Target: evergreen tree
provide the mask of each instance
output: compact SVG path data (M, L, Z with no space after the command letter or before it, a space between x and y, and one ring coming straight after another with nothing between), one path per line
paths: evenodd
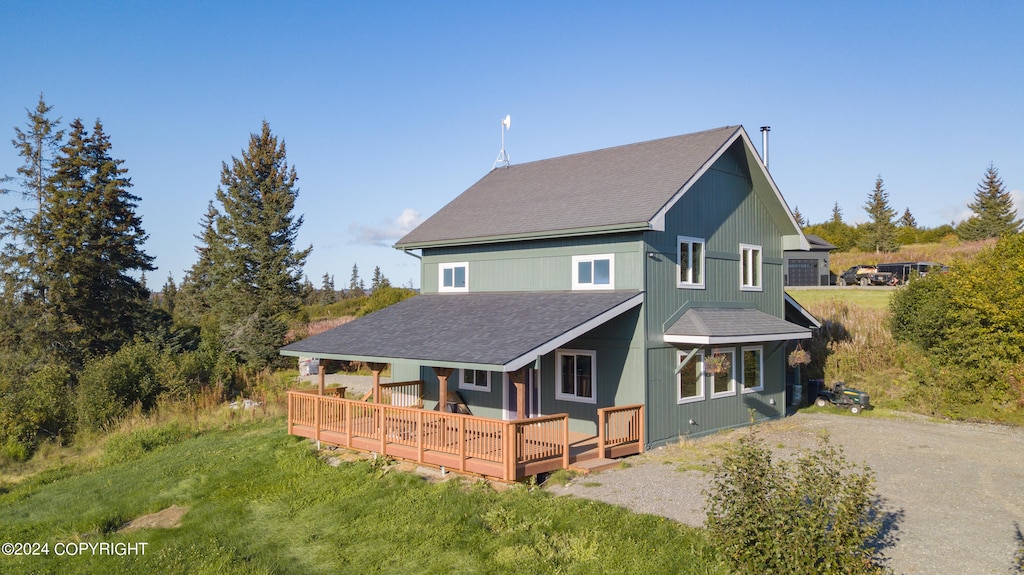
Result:
M160 307L173 316L175 308L176 298L178 293L178 289L173 277L173 274L169 273L166 281L161 290L161 296Z
M217 298L214 292L219 266L223 265L222 256L224 248L216 230L216 222L220 215L211 200L206 213L200 222L202 233L194 236L201 243L194 248L199 258L184 276L177 296L176 309L176 316L194 325L201 325L203 318L213 313L211 302Z
M969 205L974 215L960 224L958 231L961 238L968 241L984 239L1019 233L1023 221L1017 218L1017 213L1013 206L1012 198L1007 190L994 165L990 164L982 181L975 192L974 201Z
M31 207L24 209L17 207L4 211L0 219L0 236L5 242L0 258L0 275L3 285L3 295L22 305L30 305L34 302L41 303L43 299L42 269L39 257L43 252L44 233L43 206L48 202L49 180L52 173L52 165L60 149L64 134L63 130L58 129L60 120L48 117L53 107L46 104L42 94L35 110L26 110L28 118L25 131L15 126L15 138L11 141L24 163L17 170L21 185L22 200L28 202ZM16 178L5 178L8 182ZM3 189L5 194L12 190Z
M390 287L390 282L383 274L377 265L374 270L371 286L371 293L375 292L379 289L383 287Z
M129 274L138 271L153 270L152 258L140 249L147 237L135 212L139 198L127 191L132 185L122 162L110 156L111 145L99 119L95 122L92 135L88 134L80 119L71 122L68 141L55 161L41 215L45 231L41 254L46 306L51 308L70 347L67 351L73 364L77 365L88 355L103 355L117 350L138 332L149 310L148 291Z
M798 206L796 206L793 211L793 215L796 222L799 227L803 228L807 226L807 222L804 217L799 210Z
M837 201L833 205L832 217L831 222L839 224L843 223L842 214L842 210L839 205Z
M271 133L269 124L264 120L260 134L251 134L248 147L240 159L232 158L231 165L222 164L221 184L216 191L216 199L222 208L207 215L213 220L211 233L200 253L209 257L211 287L207 301L221 328L226 348L247 364L258 369L268 366L276 357L287 330L283 317L298 310L301 302L302 268L312 247L298 251L294 245L304 217L291 214L298 194L296 170L287 163L285 144Z
M872 220L863 225L864 233L861 239L861 248L867 250L873 250L877 253L896 251L899 246L896 240L896 230L893 221L895 213L888 201L888 194L885 190L882 178L880 174L876 179L874 190L870 193L864 208Z
M329 305L335 303L337 300L337 296L335 288L334 279L330 274L325 272L325 273L322 279L322 284L320 292L320 305Z
M352 272L349 285L349 290L348 297L361 297L365 295L365 290L363 282L360 278L357 264L353 264Z
M904 212L899 221L899 226L909 228L917 228L917 224L916 220L907 207Z

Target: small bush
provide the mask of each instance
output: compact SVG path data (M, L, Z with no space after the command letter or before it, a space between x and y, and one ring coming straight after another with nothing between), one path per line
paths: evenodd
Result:
M11 462L23 462L27 460L29 456L29 452L26 446L18 441L14 437L9 437L0 447L0 462L4 463Z
M803 454L793 462L773 462L769 450L752 434L743 439L714 469L712 484L708 491L706 526L711 540L740 574L872 574L886 572L872 561L876 550L870 545L882 526L873 505L874 476L869 468L858 469L847 462L840 449L830 445L826 436L817 450Z
M125 415L130 407L138 402L145 412L154 406L160 393L164 390L164 376L168 367L154 346L147 344L132 344L124 347L116 353L90 362L85 366L79 378L78 401L78 422L82 429L99 429Z

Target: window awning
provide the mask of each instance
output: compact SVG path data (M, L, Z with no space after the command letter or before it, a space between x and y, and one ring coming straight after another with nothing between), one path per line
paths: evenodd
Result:
M388 363L398 360L410 360L437 367L463 368L510 372L535 362L537 358L581 336L642 303L644 293L635 291L608 291L604 292L495 292L419 295L325 332L283 347L279 353L291 356Z
M709 345L718 345L806 339L811 338L811 330L755 309L715 308L690 308L666 330L663 341L676 344Z

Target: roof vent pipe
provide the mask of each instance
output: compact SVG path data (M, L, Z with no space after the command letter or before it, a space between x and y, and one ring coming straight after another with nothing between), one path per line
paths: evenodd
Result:
M761 126L760 130L762 134L762 159L766 169L768 169L768 132L770 132L770 126Z

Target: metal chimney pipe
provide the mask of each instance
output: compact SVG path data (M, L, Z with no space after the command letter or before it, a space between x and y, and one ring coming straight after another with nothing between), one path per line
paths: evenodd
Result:
M762 134L762 158L766 169L768 169L768 132L770 132L770 126L761 126L760 130Z

